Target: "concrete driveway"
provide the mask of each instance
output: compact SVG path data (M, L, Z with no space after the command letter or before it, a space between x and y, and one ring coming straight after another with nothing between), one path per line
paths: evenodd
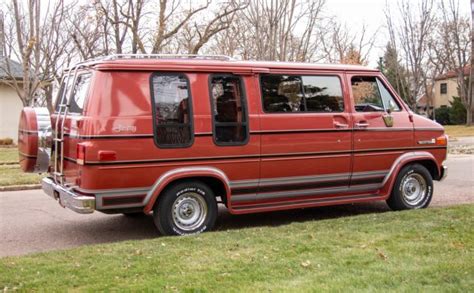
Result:
M122 215L106 215L98 212L88 215L81 215L60 207L56 202L48 197L40 190L5 192L0 193L0 256L19 255L31 253L75 247L84 245L138 239L153 238L159 236L154 226L150 215L136 218L129 218ZM378 203L347 205L278 212L268 214L259 214L235 216L228 213L221 207L217 226L218 230L234 229L246 227L282 225L298 221L306 221L356 215L365 213L384 212L389 210L383 201ZM435 192L433 201L431 206L444 206L474 202L474 155L451 155L448 160L449 174L444 182L435 182Z

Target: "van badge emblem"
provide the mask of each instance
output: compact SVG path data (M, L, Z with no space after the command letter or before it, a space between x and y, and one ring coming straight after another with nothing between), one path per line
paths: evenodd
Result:
M115 133L125 133L123 132L130 133L135 133L136 131L136 126L130 125L117 125L112 128L112 131Z

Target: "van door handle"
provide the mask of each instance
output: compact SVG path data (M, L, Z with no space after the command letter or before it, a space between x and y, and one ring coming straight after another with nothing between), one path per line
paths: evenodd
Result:
M334 126L337 128L341 128L340 129L344 128L348 128L349 125L347 124L342 123L338 122L334 122Z
M367 128L369 125L369 123L365 122L359 122L355 123L355 126L359 128Z

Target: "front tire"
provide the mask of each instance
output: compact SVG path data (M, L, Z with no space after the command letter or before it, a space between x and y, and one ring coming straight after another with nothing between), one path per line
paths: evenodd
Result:
M428 207L431 201L433 193L433 181L430 172L423 166L419 164L411 164L402 168L397 177L390 197L387 201L388 206L393 210L419 209Z
M175 184L166 189L159 197L157 202L154 207L153 213L154 223L162 235L187 235L196 234L210 230L213 228L217 218L217 203L213 192L208 186L198 181L187 181Z

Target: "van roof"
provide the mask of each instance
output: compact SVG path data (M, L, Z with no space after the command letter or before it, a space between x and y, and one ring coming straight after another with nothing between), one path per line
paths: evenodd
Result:
M109 59L99 60L90 65L99 70L166 70L174 71L185 70L200 71L239 72L262 73L280 69L301 71L299 70L346 71L366 71L377 72L378 70L359 65L335 64L304 63L294 62L247 61L227 60L218 60L196 59L191 58L187 59L180 58L172 59L174 58L166 59L137 58L135 59Z

